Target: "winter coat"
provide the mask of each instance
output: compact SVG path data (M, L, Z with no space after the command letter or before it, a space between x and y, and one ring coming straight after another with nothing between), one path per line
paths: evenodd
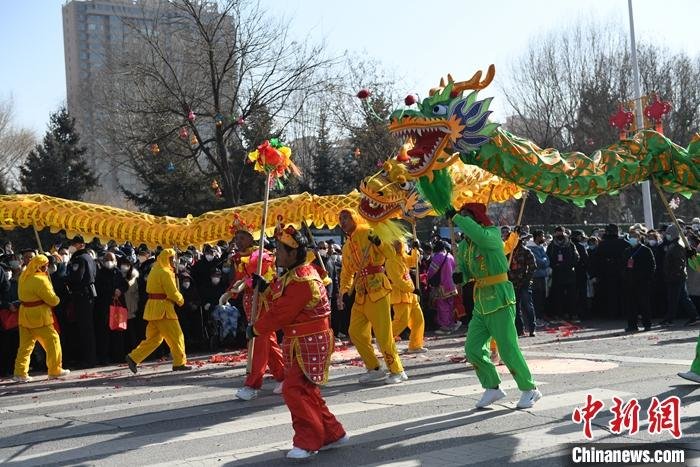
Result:
M576 281L576 276L575 267L579 260L579 255L573 243L567 238L562 245L558 245L555 240L547 247L547 252L552 270L552 281L560 284L574 284Z

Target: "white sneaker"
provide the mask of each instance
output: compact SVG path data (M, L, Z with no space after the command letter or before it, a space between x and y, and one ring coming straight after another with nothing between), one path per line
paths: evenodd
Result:
M678 375L680 377L693 382L700 383L700 375L690 371L687 372L679 372Z
M291 459L307 459L311 457L317 453L317 451L307 451L303 449L297 447L293 447L293 449L286 454L286 458Z
M542 393L536 389L532 389L534 390L523 391L520 399L516 407L520 409L525 409L533 407L536 402L542 397Z
M461 328L463 324L461 321L457 321L452 327L452 332L455 332Z
M386 378L386 373L382 368L375 370L369 370L363 375L359 378L359 382L363 384L379 382L383 382Z
M442 327L435 331L435 334L442 335L446 335L450 333L451 333L451 327Z
M397 384L408 380L408 377L405 372L406 371L402 371L398 373L391 373L386 377L385 382L387 384Z
M418 348L408 348L406 351L407 354L413 354L424 353L428 352L428 349L425 347L420 347Z
M350 437L346 434L341 438L320 448L320 451L323 451L340 447L347 445L350 441Z
M285 382L281 381L283 382L279 382L273 390L273 393L278 395L282 394L283 390L283 383Z
M479 408L484 408L505 397L506 393L502 389L498 388L499 389L486 389L481 399L477 402L476 407Z
M19 383L28 383L34 380L33 379L31 376L16 376L16 375L12 377L12 379L13 381Z
M258 394L258 390L251 388L247 386L244 386L237 391L235 395L238 399L249 401L256 398Z
M62 369L60 373L56 375L48 375L48 378L49 380L56 379L66 376L69 374L70 374L70 370L66 369Z
M497 365L501 364L500 357L498 351L492 351L490 354L490 358L491 362L495 365Z

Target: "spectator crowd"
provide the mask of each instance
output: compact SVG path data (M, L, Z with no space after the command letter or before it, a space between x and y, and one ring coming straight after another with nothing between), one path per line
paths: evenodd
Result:
M673 224L658 230L648 230L638 223L623 232L614 224L588 232L558 226L550 233L518 226L500 228L510 263L509 276L516 293L516 328L520 336L534 336L543 323L559 320L626 319L626 332L651 329L654 318L660 326L672 326L679 318L687 326L697 324L700 305L700 273L688 267L688 260L700 250L700 218L681 226L689 243L688 248L681 240L681 231ZM88 368L122 362L144 337L146 324L143 314L147 298L146 281L160 249L150 250L146 245L86 243L81 236L50 247L48 274L60 302L53 310L54 326L59 333L65 368ZM241 295L230 289L235 281L236 243L222 241L215 245L206 245L200 250L192 246L177 253L176 276L185 303L176 309L188 351L208 351L245 347L245 319ZM468 325L472 307L472 283L460 287L450 241L436 235L428 242L411 241L406 248L419 250L418 287L427 330L440 334L451 334ZM0 376L12 376L19 340L17 314L19 306L17 279L37 251L28 248L15 253L11 241L0 245ZM347 339L351 303L342 299L338 292L342 260L341 246L331 240L316 244L316 266L325 271L328 295L331 300L331 325L337 338ZM111 308L126 309L126 326L115 327L110 321ZM36 371L45 366L43 350L37 345L32 355L31 366ZM163 357L168 349L163 345L153 358ZM274 254L274 245L265 241L265 248Z

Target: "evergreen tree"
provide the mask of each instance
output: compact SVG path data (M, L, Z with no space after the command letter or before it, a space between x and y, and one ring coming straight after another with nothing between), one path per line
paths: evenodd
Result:
M314 193L320 195L325 195L337 193L339 179L338 181L337 163L335 163L332 152L333 148L329 136L328 120L326 111L322 110L320 114L319 127L316 144L316 152L314 172L314 176L315 186Z
M71 117L65 108L61 108L50 116L49 130L44 137L43 142L30 152L24 164L20 169L20 182L25 193L38 193L68 199L80 199L84 193L95 187L98 181L93 172L88 166L86 160L86 148L80 145L80 138L75 128L75 119Z

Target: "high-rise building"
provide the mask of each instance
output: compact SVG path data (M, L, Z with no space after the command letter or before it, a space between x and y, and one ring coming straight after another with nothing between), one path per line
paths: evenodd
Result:
M147 27L170 4L165 0L68 0L62 8L67 95L67 106L70 113L74 116L84 145L88 146L91 165L100 179L100 187L90 196L90 200L123 207L125 201L120 186L131 189L138 188L139 183L119 155L119 151L109 149L106 141L101 141L94 126L96 114L94 93L101 84L97 82L102 69L112 52L122 51L136 43L132 40L133 24L141 24Z

